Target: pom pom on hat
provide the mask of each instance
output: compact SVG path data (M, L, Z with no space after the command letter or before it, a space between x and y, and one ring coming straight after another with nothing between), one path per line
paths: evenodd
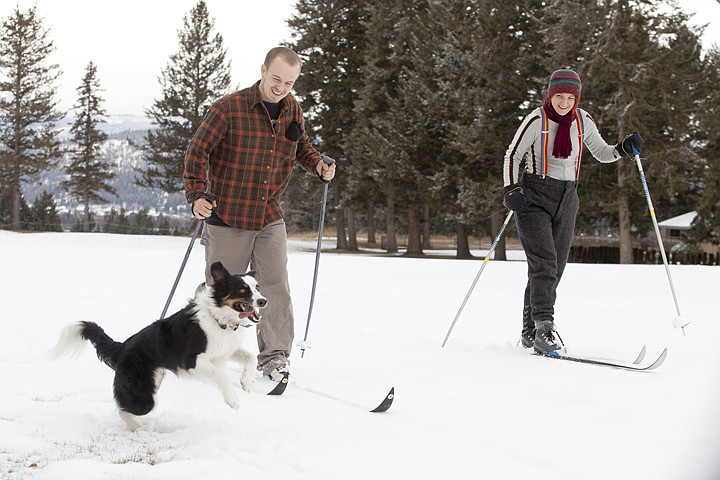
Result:
M568 93L573 95L576 97L576 101L580 99L582 87L582 82L579 75L569 67L563 66L551 74L548 86L548 98L550 98L554 95L560 93Z

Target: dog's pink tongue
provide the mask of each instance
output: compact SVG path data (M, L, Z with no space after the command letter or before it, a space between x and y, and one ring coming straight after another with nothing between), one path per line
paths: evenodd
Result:
M251 310L250 311L244 312L239 312L239 318L247 318L253 315L255 311Z

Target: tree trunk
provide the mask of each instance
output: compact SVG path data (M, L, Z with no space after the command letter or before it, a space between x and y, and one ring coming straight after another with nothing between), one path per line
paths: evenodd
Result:
M629 200L626 185L629 175L629 163L626 159L622 159L616 162L617 167L618 181L618 211L619 233L620 248L619 249L621 264L633 264L631 224L631 216L629 204ZM624 119L621 118L618 125L618 132L624 132ZM622 137L618 139L622 142Z
M395 196L394 191L389 191L387 194L387 207L386 234L387 238L386 243L386 249L388 253L397 253L398 249L396 236L395 215Z
M336 248L340 250L347 250L348 244L346 233L345 213L345 209L339 208L336 211L336 223L337 237Z
M13 200L12 209L11 230L21 230L21 204L22 198L21 194L20 187L19 175L17 175L15 180L12 184L12 198Z
M491 241L492 243L497 236L504 220L505 215L502 210L497 210L492 214L491 219ZM507 260L506 249L505 236L503 236L498 243L495 250L494 255L494 260Z
M373 201L369 199L368 203L367 216L367 240L369 245L374 245L377 243L376 239L375 216L374 217L375 210Z
M347 216L348 243L348 249L351 251L358 251L357 234L356 229L356 225L354 213L354 209L351 207L346 208Z
M619 230L620 250L620 264L633 264L631 224L631 218L628 195L625 186L629 175L628 168L628 161L621 161L617 162L618 176L618 185L619 189L618 200Z
M422 231L420 221L420 206L415 202L411 200L408 210L408 243L405 255L410 256L419 256L423 255L421 236Z
M425 204L422 209L423 213L421 221L422 223L422 246L423 250L428 250L432 248L431 243L430 216L430 209L429 205Z
M469 240L467 226L461 223L456 223L455 230L456 228L456 241L457 243L456 258L461 259L468 259L473 258L470 252L469 244Z
M85 213L84 211L83 219L84 227L83 225L84 232L90 232L90 215L89 204L89 200L85 199L87 200L84 203Z

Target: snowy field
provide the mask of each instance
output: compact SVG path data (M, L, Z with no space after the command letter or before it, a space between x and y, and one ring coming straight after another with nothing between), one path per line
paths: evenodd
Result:
M684 319L692 320L685 335L672 327L675 309L663 266L569 265L560 288L556 323L570 353L632 361L645 343L649 359L669 347L667 362L654 372L633 372L535 357L514 347L518 336L526 266L523 261L489 262L445 349L440 347L448 328L482 262L474 261L405 259L323 253L309 340L312 346L301 359L299 348L293 353L291 369L295 382L282 397L265 396L274 384L258 378L250 395L239 390L240 366L227 365L243 404L238 412L227 407L214 386L166 375L156 410L141 419L143 430L131 434L117 415L112 397L112 371L98 360L90 346L74 361L47 362L44 356L65 324L81 320L95 321L117 340L123 340L159 316L190 239L184 238L67 233L18 234L0 231L0 479L214 479L427 479L716 480L720 478L720 268L672 265L671 269ZM304 335L314 262L314 242L292 242L290 267L298 340ZM204 275L203 246L196 244L169 313L182 307ZM397 396L387 414L368 413L394 385ZM257 349L251 334L249 346Z

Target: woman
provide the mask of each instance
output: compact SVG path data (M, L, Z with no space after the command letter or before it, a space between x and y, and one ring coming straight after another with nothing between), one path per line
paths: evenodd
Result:
M617 145L608 145L602 138L592 117L578 106L581 95L582 83L579 74L567 67L562 67L552 73L549 82L547 96L542 106L532 111L521 123L504 157L504 204L516 213L516 221L519 237L526 254L528 265L528 281L524 296L523 321L521 336L522 345L527 348L534 347L540 354L555 355L560 348L555 338L554 309L557 287L565 268L574 232L575 222L579 206L577 187L582 151L586 147L599 162L608 163L639 153L643 145L642 137L636 131ZM524 160L523 176L519 175Z

